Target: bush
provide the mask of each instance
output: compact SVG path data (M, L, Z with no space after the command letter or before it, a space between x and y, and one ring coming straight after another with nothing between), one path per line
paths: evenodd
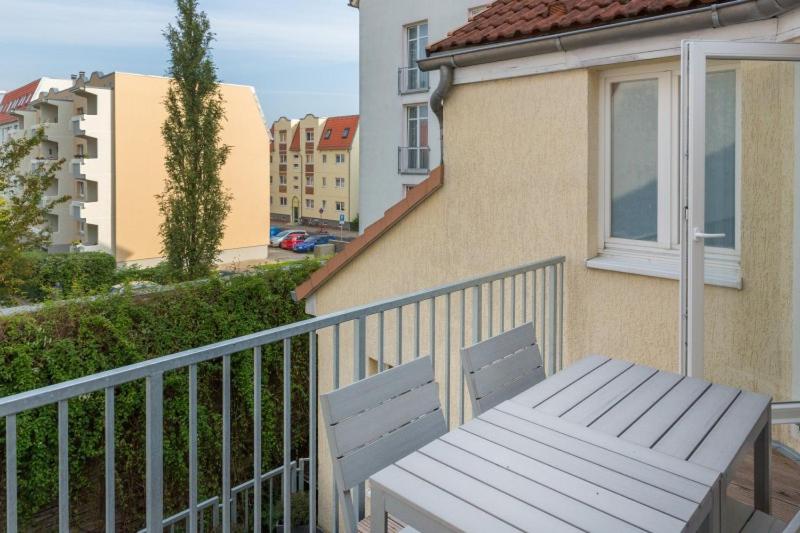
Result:
M306 261L288 267L265 269L254 274L223 280L216 276L204 283L184 285L169 291L142 295L120 294L92 301L45 307L42 311L0 319L0 393L1 397L305 319L303 304L293 302L289 293L319 266L317 262ZM116 447L117 509L125 530L142 527L145 497L145 420L144 381L139 381L116 388ZM57 496L57 418L55 405L18 415L19 510L24 520L29 520L40 511L52 507ZM69 401L71 509L74 517L90 510L102 517L104 437L103 423L104 401L102 391ZM185 368L164 375L164 467L166 515L185 509L188 483L188 372ZM199 498L203 499L219 494L221 445L221 361L200 363L198 403ZM234 485L252 477L253 362L251 350L232 356L232 469ZM282 463L282 347L276 344L263 348L263 462L265 470ZM292 384L292 451L296 457L307 455L308 399L307 392L308 366L307 335L292 340ZM5 488L4 472L0 472L0 491ZM0 449L4 448L4 433L0 433Z
M113 256L106 253L98 252L65 253L51 254L39 252L25 254L24 260L27 264L28 278L23 286L23 291L29 299L37 301L47 298L68 298L105 292L115 283L116 262Z

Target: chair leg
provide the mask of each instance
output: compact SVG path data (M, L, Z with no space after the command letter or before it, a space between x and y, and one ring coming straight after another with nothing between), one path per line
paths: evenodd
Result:
M385 504L385 498L382 491L373 486L371 492L371 506L370 529L371 533L386 533L387 527L387 516Z

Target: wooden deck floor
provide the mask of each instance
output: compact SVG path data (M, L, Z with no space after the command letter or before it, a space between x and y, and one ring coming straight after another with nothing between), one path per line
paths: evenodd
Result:
M772 455L772 514L787 524L800 509L800 463L788 458L773 448ZM728 490L728 495L747 505L753 505L753 465L752 454L749 454L744 460Z

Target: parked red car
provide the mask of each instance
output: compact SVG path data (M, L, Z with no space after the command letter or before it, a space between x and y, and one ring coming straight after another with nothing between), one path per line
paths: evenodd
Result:
M287 250L294 250L295 246L299 243L304 241L307 237L307 235L299 234L292 234L287 237L280 242L280 247Z

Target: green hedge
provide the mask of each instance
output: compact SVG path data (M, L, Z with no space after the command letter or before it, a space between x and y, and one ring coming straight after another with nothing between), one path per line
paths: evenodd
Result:
M207 344L307 318L302 305L292 301L289 292L319 266L315 261L304 261L287 267L263 269L254 274L183 286L167 292L135 296L126 293L89 302L50 306L36 313L0 319L0 397ZM145 419L144 382L120 386L116 392L116 457L118 510L128 529L143 526L145 459ZM18 416L19 510L26 520L54 504L57 494L57 421L55 405ZM70 482L74 516L94 505L102 517L103 427L104 394L95 393L69 402L70 446ZM165 457L165 513L173 513L186 507L188 480L188 370L169 372L164 376ZM221 362L215 361L199 365L199 417L200 499L219 494L221 443ZM245 352L232 357L232 464L234 484L252 478L252 352ZM281 464L282 436L282 346L270 344L263 351L263 463L266 469ZM293 339L292 384L293 455L303 457L307 453L308 403L307 391L308 369L307 336ZM0 450L4 445L4 432L0 434Z
M53 297L67 298L105 292L116 283L116 263L114 257L109 254L98 252L68 253L51 254L39 252L26 253L23 260L26 264L27 278L23 286L23 291L28 299L38 301Z

